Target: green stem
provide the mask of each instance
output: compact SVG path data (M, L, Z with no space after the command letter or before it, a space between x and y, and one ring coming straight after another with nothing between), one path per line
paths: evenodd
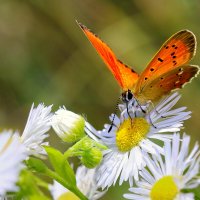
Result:
M63 178L61 177L56 173L49 169L47 169L45 174L54 179L65 187L69 190L73 192L78 197L82 200L88 200L87 197L84 196L77 187L73 187L67 184Z
M49 184L45 182L39 178L38 177L34 177L34 178L37 183L37 185L46 189L49 190Z
M83 141L87 139L89 137L87 136L83 137L80 141L77 142L64 153L64 158L67 159L70 157L76 156L80 156L81 151L78 151L78 150L80 147Z

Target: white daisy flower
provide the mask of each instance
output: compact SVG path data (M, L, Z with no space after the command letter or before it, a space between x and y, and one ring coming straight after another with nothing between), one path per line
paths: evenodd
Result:
M180 134L174 134L171 142L166 140L164 147L164 159L159 153L155 156L150 157L150 156L146 154L145 159L147 166L148 170L144 168L140 173L141 177L140 181L136 182L136 187L130 188L129 191L133 193L123 195L125 198L135 200L155 200L159 199L166 200L194 200L194 194L190 193L183 193L182 190L196 188L199 184L200 178L197 177L200 169L200 156L199 145L196 143L190 154L188 153L189 149L190 137L186 135L180 140Z
M48 142L44 142L45 139L49 136L47 133L51 127L51 116L52 118L51 108L52 106L45 107L44 104L39 104L35 109L34 107L34 103L31 108L27 122L24 130L22 134L21 139L22 142L26 147L29 153L29 155L34 155L40 157L47 154L46 153L42 146L43 145L48 145Z
M19 133L15 132L14 134L10 131L5 131L1 133L0 134L0 198L4 196L7 192L14 192L18 190L18 186L17 188L16 183L18 180L20 171L22 170L24 166L22 162L26 159L27 153L27 152L24 146L20 141Z
M82 116L68 110L64 107L62 108L61 108L57 111L55 113L52 118L52 126L57 135L65 142L75 142L79 140L83 137L85 136L84 128L85 126L85 120Z
M191 112L185 112L186 107L182 107L177 109L171 110L172 107L176 104L180 97L179 93L174 93L159 103L151 112L147 111L144 114L144 110L148 110L148 106L139 106L136 101L134 107L132 102L129 103L128 108L124 105L120 105L121 114L119 119L115 114L115 118L113 115L109 119L114 122L111 129L111 125L105 125L105 129L97 132L88 122L85 129L89 136L98 138L110 149L105 152L103 160L97 171L97 176L98 186L105 188L115 184L119 177L119 184L121 185L125 181L129 180L131 186L133 183L133 176L136 181L138 180L138 171L144 168L146 164L144 159L143 152L147 152L152 154L156 154L156 149L161 153L163 153L163 149L152 141L155 139L165 141L171 139L171 135L161 133L164 132L170 132L179 131L183 125L183 121L189 118Z
M96 200L103 196L104 195L106 191L99 191L95 180L95 169L89 169L83 166L78 167L78 168L76 172L76 176L77 186L82 193L90 200ZM78 200L78 197L70 191L68 190L60 184L58 182L54 181L53 185L50 186L50 190L54 200L58 200L64 198L62 199Z

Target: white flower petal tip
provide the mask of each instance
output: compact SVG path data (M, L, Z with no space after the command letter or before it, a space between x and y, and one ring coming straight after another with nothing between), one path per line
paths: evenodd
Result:
M49 135L46 133L50 130L51 126L51 119L53 114L51 112L52 105L50 106L45 106L44 104L40 104L36 107L34 109L34 103L31 108L25 128L22 134L21 139L22 143L26 146L27 150L29 153L29 155L34 155L42 158L46 153L42 146L43 145L48 145L48 142L44 142L44 141Z
M23 162L23 160L25 160L27 156L27 152L25 146L20 142L20 138L18 133L17 132L13 133L10 131L5 131L1 133L0 134L0 164L1 162L0 169L0 196L4 196L7 192L14 192L18 190L18 186L17 188L16 183L18 181L20 172L24 167Z
M135 200L142 199L160 199L189 200L194 200L194 194L190 193L183 193L182 191L185 189L190 189L198 187L200 178L199 179L198 175L200 168L200 152L198 144L194 146L190 153L188 153L190 138L188 135L184 134L182 139L179 134L174 134L171 141L166 141L164 147L164 155L159 154L151 156L150 157L147 153L145 157L146 164L146 168L140 172L141 179L136 182L136 186L129 189L130 193L123 195L127 199Z
M105 193L107 191L99 191L95 180L95 169L87 169L87 168L83 166L79 166L76 172L76 176L77 186L82 193L90 200L97 200L101 198ZM70 199L71 196L71 198L75 195L65 188L60 184L58 182L54 181L53 185L50 186L50 191L52 195L54 200L58 200L60 196L65 197L67 198L65 199Z
M64 107L62 108L61 108L57 111L55 113L52 118L52 126L57 135L65 142L75 142L79 140L83 137L85 136L84 130L85 126L85 122L84 118L80 115L74 113L68 110Z
M92 130L88 134L92 135L109 148L104 154L104 158L97 171L97 176L98 186L103 189L115 185L118 180L120 185L125 181L129 181L130 185L132 185L134 181L138 181L138 172L145 167L146 163L144 159L144 153L147 152L153 154L160 153L164 153L164 150L151 139L156 139L164 142L172 138L171 134L162 134L160 133L179 131L183 125L183 121L190 117L190 112L186 112L184 107L176 109L172 109L180 98L179 93L174 93L163 100L150 111L151 104L144 105L140 106L137 101L129 103L128 106L124 105L119 105L121 113L119 117L116 115L111 115L110 119L112 122L111 126L106 124L104 129L100 131Z

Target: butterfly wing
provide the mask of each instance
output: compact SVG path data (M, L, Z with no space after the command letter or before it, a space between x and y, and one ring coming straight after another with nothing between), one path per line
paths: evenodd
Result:
M174 35L166 41L158 52L141 75L136 85L135 93L136 97L141 95L142 100L151 100L153 101L158 98L162 96L163 91L163 95L168 93L172 90L176 88L173 84L181 78L176 76L176 74L180 67L190 61L195 54L196 48L196 39L193 33L187 30L182 30ZM149 89L157 80L159 85L162 80L165 84L165 78L169 73L169 77L174 77L171 81L173 83L164 90L159 87L157 89L161 91L154 91L151 95L145 96L148 92L145 91ZM189 73L190 77L189 80L194 76L193 73ZM186 78L182 81L188 82ZM172 73L176 73L173 76ZM159 79L163 78L163 80ZM191 67L188 68L191 69Z
M93 33L85 26L80 23L78 23L78 24L85 34L98 53L105 63L116 79L119 84L123 90L127 90L132 88L138 80L139 76L135 71L124 64L118 59L117 58L113 52L108 46L107 44L106 44L99 38Z
M168 94L170 90L171 91L173 90L182 88L185 84L190 82L194 76L195 78L198 73L199 73L199 67L195 65L184 65L176 68L159 76L155 79L149 84L145 86L145 90L140 94L139 99L148 99L154 101L155 101L159 100L162 96Z

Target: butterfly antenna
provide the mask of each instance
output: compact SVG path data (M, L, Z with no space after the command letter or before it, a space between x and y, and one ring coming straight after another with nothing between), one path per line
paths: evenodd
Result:
M115 109L114 115L112 120L111 123L111 124L108 130L108 133L111 131L114 125L114 123L115 117L117 112L120 99L121 98L118 98L117 103Z

